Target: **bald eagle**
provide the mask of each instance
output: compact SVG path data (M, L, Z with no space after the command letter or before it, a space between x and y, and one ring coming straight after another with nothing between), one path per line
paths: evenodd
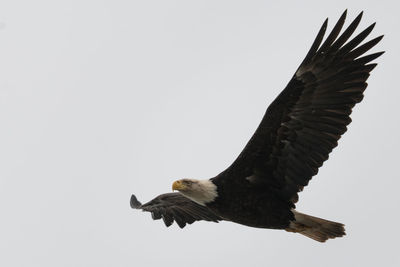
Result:
M133 194L130 203L132 208L150 212L154 220L162 219L167 227L175 221L182 229L187 224L202 220L217 222L223 220L258 228L283 229L290 232L299 233L320 242L345 235L345 230L343 224L307 215L295 210L295 204L298 200L298 194L317 172L347 129L346 127L351 121L350 116L353 107L363 99L363 93L367 86L366 80L377 64L370 62L381 56L383 52L364 55L382 39L383 35L361 44L374 28L375 22L350 40L362 17L362 11L339 36L344 24L347 12L345 10L323 43L322 41L327 27L328 18L323 24L306 56L284 90L277 97L268 108L259 126L237 159L224 171L215 177L207 180L183 179L173 182L172 189L180 192L162 194L146 204L141 204Z

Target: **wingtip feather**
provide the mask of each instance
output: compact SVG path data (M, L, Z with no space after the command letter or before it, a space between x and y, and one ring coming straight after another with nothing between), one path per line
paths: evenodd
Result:
M142 205L137 199L135 195L132 194L130 201L130 204L131 208L136 209L140 209Z
M364 11L361 11L357 17L356 16L356 20L361 20L362 17L364 13Z

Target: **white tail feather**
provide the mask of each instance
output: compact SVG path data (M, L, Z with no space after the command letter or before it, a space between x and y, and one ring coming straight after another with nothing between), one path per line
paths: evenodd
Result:
M286 230L290 232L296 232L320 242L324 242L328 239L345 236L345 232L344 225L340 223L334 222L304 214L293 210L295 217L295 221L292 221L289 226Z

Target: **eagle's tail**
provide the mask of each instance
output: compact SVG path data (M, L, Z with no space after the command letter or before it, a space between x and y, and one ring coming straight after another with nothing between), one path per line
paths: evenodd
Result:
M334 222L319 218L308 215L292 210L295 217L295 221L292 221L289 226L286 230L290 232L294 232L299 233L320 242L324 242L328 239L345 236L345 232L344 225L340 223Z

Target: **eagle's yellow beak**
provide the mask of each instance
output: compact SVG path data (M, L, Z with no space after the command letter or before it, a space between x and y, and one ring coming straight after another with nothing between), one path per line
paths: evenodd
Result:
M179 180L175 181L172 185L172 190L180 190L184 189L184 187L183 183Z

